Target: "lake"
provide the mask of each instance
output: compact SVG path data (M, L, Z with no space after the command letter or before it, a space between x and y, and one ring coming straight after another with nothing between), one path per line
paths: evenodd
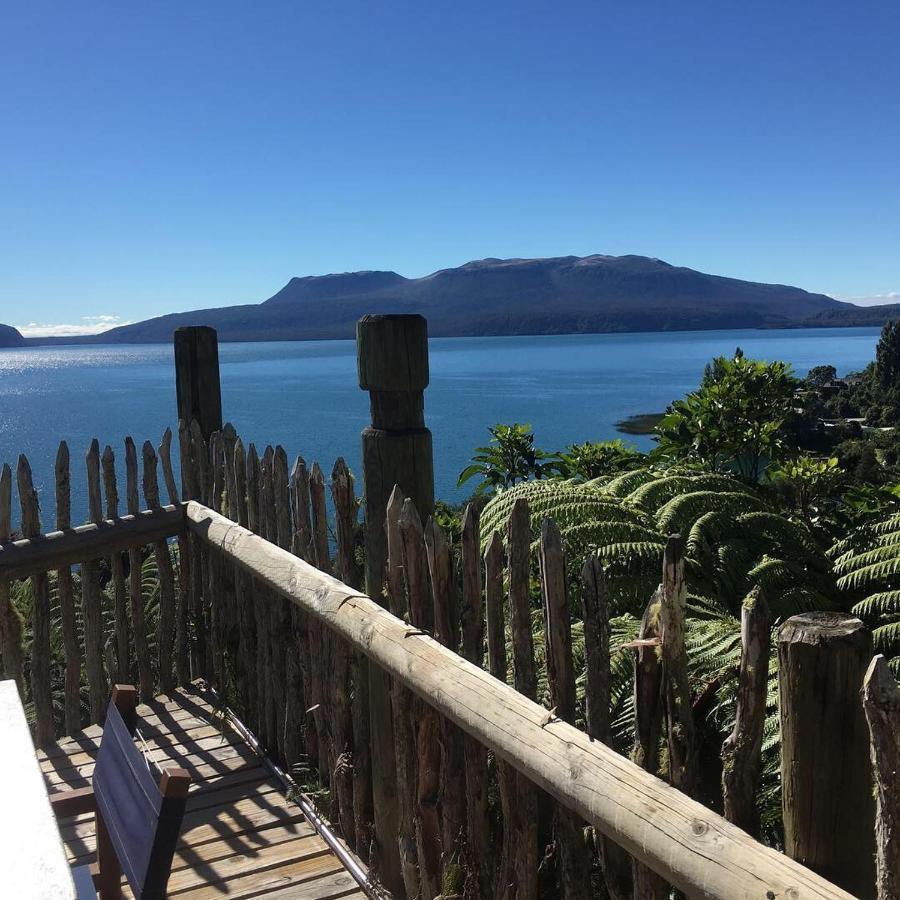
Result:
M456 475L468 462L474 447L486 443L489 424L524 422L533 424L538 445L551 451L575 442L616 438L615 422L634 414L661 411L670 401L697 387L705 364L715 355L730 355L738 345L750 357L790 362L801 376L813 365L833 364L841 374L860 369L873 359L879 328L742 331L432 339L430 343L431 384L426 393L426 419L434 435L436 496L450 500L462 499L472 490L457 490ZM123 473L123 437L130 433L139 447L148 437L156 446L166 425L177 425L172 345L100 346L0 350L0 459L14 466L19 452L28 454L41 500L45 527L54 517L53 468L59 440L68 440L72 458L73 523L86 519L83 454L93 437L112 445ZM223 412L247 442L283 444L290 458L301 453L310 464L317 459L328 474L336 457L342 454L355 472L360 472L360 431L368 422L368 396L357 387L354 341L227 344L220 345ZM653 446L650 436L624 438L645 449Z

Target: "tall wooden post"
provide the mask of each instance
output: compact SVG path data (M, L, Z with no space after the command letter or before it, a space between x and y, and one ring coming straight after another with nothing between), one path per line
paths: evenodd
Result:
M195 419L199 424L204 440L208 441L210 435L222 428L222 414L217 333L214 328L207 326L192 326L175 329L174 342L178 417L188 425Z
M840 613L816 612L791 617L782 626L778 635L779 687L782 742L782 791L786 854L859 898L874 897L874 812L868 732L860 694L864 677L873 652L871 637L860 620Z
M434 486L431 432L424 425L424 390L429 382L427 321L419 315L369 315L357 322L357 361L360 387L370 393L371 423L362 433L365 506L366 592L373 600L387 606L382 593L387 560L386 513L388 500L395 485L413 502L424 521L434 509ZM396 898L404 896L397 838L399 824L397 799L390 678L374 665L368 668L375 834L381 879Z

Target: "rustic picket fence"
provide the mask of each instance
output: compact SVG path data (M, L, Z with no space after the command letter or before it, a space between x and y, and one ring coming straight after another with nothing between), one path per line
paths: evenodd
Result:
M315 780L329 788L329 818L379 881L399 897L668 897L671 885L696 897L872 897L874 836L869 757L871 747L877 797L879 897L897 897L897 689L858 622L838 617L798 617L779 632L786 856L753 840L771 628L761 596L744 604L737 721L725 748L724 819L691 799L697 780L697 749L684 638L684 569L678 537L666 544L659 589L650 600L634 650L635 742L632 761L611 750L609 597L602 564L596 559L566 561L559 531L550 519L534 535L526 502L516 502L505 531L481 536L476 508L467 509L458 545L395 486L374 528L369 498L364 551L354 478L340 459L328 483L319 464L290 463L283 448L246 446L230 425L205 433L199 419L178 425L179 472L172 465L172 432L142 446L140 472L135 441L124 440L126 514L121 516L114 451L93 441L86 455L88 524L71 528L69 449L62 443L56 465L56 531L43 536L30 465L22 456L14 472L21 513L18 540L12 540L12 469L0 471L0 655L5 676L16 678L33 711L36 743L44 744L102 718L110 681L136 680L145 699L201 677L210 682L257 736L268 754L307 784ZM577 730L569 587L578 580L585 638L584 727ZM23 579L30 581L30 622L21 622L10 598ZM539 605L543 623L545 672L534 657L533 616ZM371 562L373 534L381 540L384 570L363 580L363 561ZM373 416L391 416L392 397L373 391ZM539 705L538 680L546 675L550 708ZM868 731L858 696L865 672ZM150 603L141 572L155 572ZM159 466L169 503L159 498ZM398 404L419 417L415 401ZM832 827L837 809L845 828Z

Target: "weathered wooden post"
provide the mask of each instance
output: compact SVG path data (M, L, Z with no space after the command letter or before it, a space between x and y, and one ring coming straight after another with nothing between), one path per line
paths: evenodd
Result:
M873 655L871 637L860 620L841 613L813 612L792 617L782 625L777 638L782 749L782 790L786 854L858 897L867 898L874 896L874 814L868 732L860 694L866 669Z
M357 322L357 361L360 387L370 393L371 423L362 436L365 507L366 593L375 601L386 605L382 592L387 559L386 514L388 500L395 485L413 501L423 521L434 511L432 437L424 422L424 390L429 380L427 322L419 315L369 315ZM375 667L368 667L375 830L380 874L388 889L398 898L404 895L397 838L399 822L389 676Z
M204 440L208 441L211 434L222 429L222 413L217 332L210 326L191 326L175 329L174 342L178 418L188 425L195 419L199 424Z
M878 900L900 897L900 777L900 688L883 655L878 655L872 660L866 674L863 689L863 703L871 737L871 756L873 767L877 815L876 830L877 852L877 892Z

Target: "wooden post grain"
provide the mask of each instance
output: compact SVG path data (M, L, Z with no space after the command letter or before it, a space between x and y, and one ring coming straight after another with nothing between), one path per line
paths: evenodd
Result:
M532 630L530 587L531 564L530 559L531 538L529 505L520 497L514 502L509 518L507 536L508 560L508 581L511 641L513 653L513 680L515 689L533 702L537 700L537 681ZM516 796L510 807L505 824L503 857L506 861L508 869L503 882L504 896L536 896L539 858L538 836L539 818L537 789L518 772L516 778Z
M664 552L659 627L661 645L664 706L663 711L667 726L668 766L669 781L676 788L689 795L693 795L697 777L698 748L692 708L692 703L685 638L685 617L686 587L684 577L683 539L675 534L668 539Z
M162 693L169 693L174 686L173 664L176 610L174 571L167 541L161 540L155 543L153 548L159 579L159 595L158 618L156 633L159 686ZM155 510L161 507L159 494L156 453L151 442L147 440L142 447L143 461L143 490L148 509Z
M142 701L146 702L154 696L154 682L149 650L142 585L142 557L140 548L135 547L128 551L129 567L129 590L135 650L138 668L140 693ZM140 511L140 505L138 489L138 467L136 449L133 439L129 436L125 438L126 484L126 502L129 515L137 515Z
M585 562L581 572L581 594L585 658L585 698L586 730L589 736L601 741L608 746L612 746L612 734L610 718L611 693L610 646L610 618L608 586L602 562L592 554ZM621 847L599 834L595 834L597 848L601 861L607 892L611 900L625 900L632 896L632 861Z
M398 799L398 845L402 876L407 897L414 898L420 895L420 879L416 838L416 744L413 720L413 694L399 682L394 682L392 700ZM399 487L395 487L389 499L385 526L388 550L387 575L387 598L390 611L401 620L406 620L408 615L403 544L400 521L404 498Z
M439 805L442 831L443 867L441 887L444 894L462 893L463 884L459 877L461 865L467 857L466 846L466 793L464 735L455 724L441 716L440 721L440 743L441 747ZM455 574L450 546L441 527L431 517L425 530L425 540L434 609L435 638L455 653L459 651L459 638L455 628L457 619Z
M91 722L100 723L104 720L108 697L108 689L104 663L104 646L105 642L103 622L102 596L99 566L95 560L86 560L81 566L82 610L84 627L85 668L87 677ZM89 521L95 524L102 522L103 518L101 487L99 442L94 438L85 456L87 475L89 510Z
M357 361L360 387L370 393L371 423L362 434L365 510L366 592L379 603L384 603L383 581L388 551L384 527L388 498L396 485L412 500L421 518L430 517L434 506L434 484L431 435L424 423L424 391L429 381L428 364L427 323L421 316L364 316L357 324ZM397 842L399 810L394 786L396 778L389 680L383 673L370 667L368 682L369 691L375 830L382 878L389 891L402 897L403 886Z
M3 676L16 681L21 699L25 701L22 639L23 625L19 612L12 603L9 581L0 580L0 658L2 656ZM0 546L12 538L11 515L12 474L10 466L4 463L0 472Z
M287 692L285 753L287 764L292 765L299 761L304 748L312 766L318 767L318 736L314 720L308 710L312 702L310 649L308 617L294 605L291 611L292 651L286 659ZM305 461L298 456L290 475L290 494L292 525L292 553L308 562L312 560L309 476Z
M440 893L441 859L441 832L438 805L440 786L440 727L439 716L433 708L417 699L413 704L416 770L416 807L415 828L422 898L432 900ZM403 504L399 519L399 526L402 549L403 570L409 607L409 622L413 630L425 633L433 633L434 611L429 583L427 554L421 521L413 501L408 497Z
M205 326L191 326L177 329L174 333L174 343L176 378L176 389L178 417L188 423L197 422L204 440L208 441L211 434L222 429L222 412L217 335L215 329Z
M465 742L467 843L468 867L472 884L469 893L489 897L491 888L491 835L488 800L489 778L487 750L480 743L467 737ZM462 630L462 655L475 665L484 668L485 652L485 627L479 511L474 504L469 504L464 512L461 537L462 597L460 621Z
M192 573L190 541L186 534L179 534L177 538L178 556L178 584L175 614L175 658L176 676L178 684L184 686L189 684L191 677L189 642L189 614L192 586ZM172 430L167 427L158 451L167 490L168 500L171 505L179 505L180 497L175 478L171 457ZM182 476L182 484L192 484L193 478L191 471L192 463L188 460L188 476ZM179 429L180 446L184 446L185 442L182 434L186 435L186 429L180 424Z
M343 752L345 764L352 774L352 799L341 803L342 815L341 824L348 813L352 811L353 824L344 830L345 837L351 845L367 854L369 837L372 830L370 740L368 716L368 669L361 654L349 651L342 641L334 638L332 645L335 656L334 669L347 672L347 682L345 687L347 712L343 727L347 735ZM358 527L359 504L355 496L354 479L342 457L333 466L331 488L335 519L335 529L337 549L336 571L343 582L357 589L361 588L362 577L355 556ZM360 701L360 697L365 697L365 708ZM353 696L352 704L350 698L351 685ZM340 660L343 655L346 665Z
M268 622L266 615L266 593L263 587L254 583L253 588L253 613L256 639L253 666L248 673L248 678L256 678L256 707L253 711L253 721L258 735L265 741L265 731L269 701L270 687L267 680ZM264 536L264 514L261 508L264 498L261 482L262 478L262 469L256 447L252 442L247 449L246 464L247 498L247 526L252 532Z
M62 636L65 659L64 718L65 732L69 736L81 730L81 651L77 625L72 572L70 566L64 566L57 570L58 593ZM58 450L55 469L56 481L56 527L60 532L71 528L70 458L67 443L62 441Z
M638 645L635 649L636 660L635 665L634 692L635 742L632 757L637 765L654 775L658 775L659 761L659 749L663 717L663 676L659 645L660 611L662 600L662 586L653 595L644 612L638 635ZM632 869L634 897L644 900L667 900L670 893L668 884L655 871L635 858Z
M766 712L771 632L771 617L761 589L756 587L742 604L741 625L742 646L735 725L722 747L723 769L722 780L725 817L755 837L759 838L760 826L756 797L762 762L761 753Z
M868 733L860 693L866 670L872 657L871 636L859 620L841 613L813 612L792 617L783 624L778 632L779 688L782 743L782 795L786 854L860 898L874 897L874 810Z
M50 604L48 576L43 573L32 576L32 632L31 677L32 698L35 712L35 742L38 747L54 739L54 729L50 675L51 652L50 647ZM24 455L19 455L17 469L17 484L21 510L21 531L24 538L33 538L41 533L39 504L37 492L34 488L30 464Z
M560 531L552 519L546 517L542 522L540 540L540 571L543 606L547 674L551 705L557 717L570 724L575 725L576 679L572 656L571 618L566 578L566 562ZM569 898L586 898L590 895L589 864L588 850L584 838L584 824L567 809L556 807L556 841L559 858L560 881L563 896Z
M324 783L329 782L334 766L333 744L327 706L328 700L330 637L328 631L317 622L309 621L309 644L320 649L310 657L313 714L317 735L319 772ZM308 490L310 517L310 540L311 562L321 571L330 572L331 568L327 529L327 513L324 475L318 463L314 461L309 471Z
M871 662L865 676L863 687L863 705L869 729L876 804L876 836L877 894L878 900L894 900L900 896L900 688L883 656L877 655Z
M120 683L130 681L129 635L127 596L122 552L115 552L110 558L113 587L115 651L116 668L109 676ZM101 458L106 505L106 518L115 521L119 516L119 499L113 449L107 444Z
M209 608L210 604L209 591L209 548L201 542L197 548L196 573L193 577L194 586L193 595L193 614L196 643L197 672L208 678L212 675L212 642L209 636ZM209 492L209 451L198 421L189 422L189 434L192 462L192 473L196 497L203 502L208 502Z

